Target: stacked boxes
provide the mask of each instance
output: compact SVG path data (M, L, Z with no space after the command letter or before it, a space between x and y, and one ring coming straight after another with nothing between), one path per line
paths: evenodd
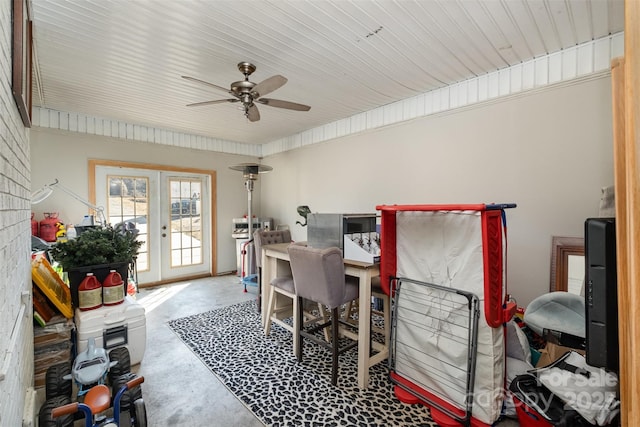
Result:
M34 380L36 388L44 387L46 371L51 366L56 364L65 362L69 363L72 359L72 335L74 328L74 322L58 315L52 318L45 327L34 326Z

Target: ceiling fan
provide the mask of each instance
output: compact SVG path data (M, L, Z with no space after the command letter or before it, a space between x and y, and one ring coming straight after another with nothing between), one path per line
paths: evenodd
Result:
M249 76L256 70L256 66L247 62L240 62L237 67L245 76L244 80L231 83L230 89L226 89L220 86L189 76L182 76L182 78L195 82L204 84L231 95L235 98L199 102L186 105L189 107L209 105L229 102L230 103L241 102L245 115L249 121L254 122L260 120L260 114L255 102L268 106L298 111L306 111L310 110L310 106L305 105L292 102L269 98L263 98L261 97L276 90L281 87L287 82L286 78L280 75L275 75L257 84L249 81Z

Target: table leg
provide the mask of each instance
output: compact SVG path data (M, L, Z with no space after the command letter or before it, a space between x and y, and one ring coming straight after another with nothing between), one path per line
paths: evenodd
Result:
M359 303L358 326L358 387L363 390L368 388L369 376L370 341L371 293L371 271L368 269L362 269L359 273Z
M266 324L268 297L267 297L271 281L273 280L277 270L277 259L272 257L266 257L264 253L266 251L262 251L262 268L260 292L265 294L260 297L261 308L260 312L261 316L261 324L263 328Z

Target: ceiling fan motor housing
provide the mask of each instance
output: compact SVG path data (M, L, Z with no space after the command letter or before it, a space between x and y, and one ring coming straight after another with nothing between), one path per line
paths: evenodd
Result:
M256 84L250 81L246 80L242 81L237 81L232 83L231 86L231 90L235 95L250 94L252 89Z

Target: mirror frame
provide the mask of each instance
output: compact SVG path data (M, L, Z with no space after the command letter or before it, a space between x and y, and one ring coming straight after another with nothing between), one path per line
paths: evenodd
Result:
M573 255L584 256L584 238L570 237L552 236L551 266L550 283L550 292L559 291L568 291L568 256Z

